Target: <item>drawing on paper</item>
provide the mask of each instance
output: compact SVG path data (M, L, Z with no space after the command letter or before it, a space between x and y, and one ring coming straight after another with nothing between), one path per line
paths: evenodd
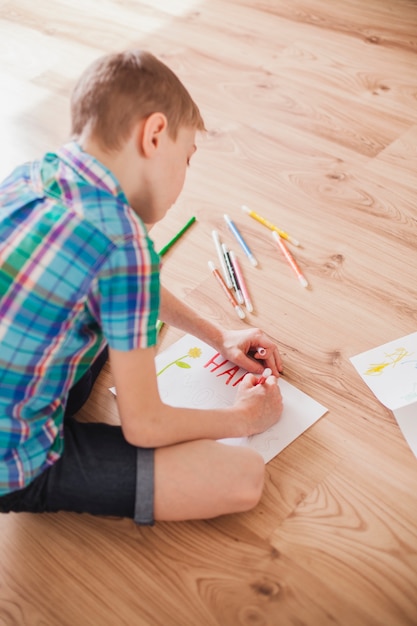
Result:
M364 381L382 404L392 411L405 438L417 458L417 331L408 335L359 354L350 358L352 363Z
M233 404L240 384L247 372L224 357L207 344L195 337L187 334L155 358L159 393L162 402L174 407L209 409L225 408ZM267 463L317 421L327 410L326 408L286 381L281 379L280 386L284 401L284 409L278 421L265 432L247 437L220 439L223 444L250 447L259 452ZM116 394L114 386L111 391Z
M414 383L410 391L402 396L403 400L407 403L412 402L417 400L417 383Z
M413 363L415 368L417 369L417 360L411 360L409 361L405 361L401 364L404 365L408 364Z
M199 358L202 354L202 350L197 347L193 347L195 348L190 348L186 354L180 357L169 363L160 370L157 374L158 377L165 371L172 366L175 365L181 368L187 369L192 368L190 364L184 361L185 358L189 357L193 359Z
M379 376L387 369L385 368L394 367L407 356L411 356L413 353L408 352L405 348L397 348L391 353L385 353L385 358L382 362L378 363L374 363L370 364L368 368L363 374L373 376Z

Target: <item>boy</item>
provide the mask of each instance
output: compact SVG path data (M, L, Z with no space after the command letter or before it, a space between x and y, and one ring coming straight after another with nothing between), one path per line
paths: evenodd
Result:
M202 318L159 284L159 258L147 233L151 225L164 217L182 189L187 166L195 150L195 133L205 129L199 110L176 75L151 54L134 50L102 57L86 70L73 91L71 103L73 142L35 162L19 167L0 187L0 511L73 511L104 515L129 516L138 523L151 524L156 520L180 520L208 518L231 512L244 511L256 505L262 493L264 470L263 458L251 450L217 443L216 439L249 435L265 430L277 420L283 406L276 378L282 365L276 345L259 329L227 331ZM201 410L174 408L163 404L158 395L155 367L156 318L202 338L229 359L252 372L241 383L235 405L224 410ZM101 423L82 424L72 418L85 400L108 355L116 389L121 428ZM256 386L256 377L268 365L274 374L262 385ZM261 344L267 353L259 363L249 356Z

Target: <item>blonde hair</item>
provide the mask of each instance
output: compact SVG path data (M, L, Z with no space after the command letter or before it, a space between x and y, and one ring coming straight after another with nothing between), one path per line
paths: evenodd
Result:
M182 83L172 70L150 53L139 50L128 50L123 52L107 55L96 60L81 76L72 93L71 104L72 136L76 139L87 129L104 148L110 150L119 149L124 141L128 138L134 123L156 112L164 113L168 122L168 132L171 138L175 140L180 127L190 127L199 130L205 130L204 122L197 106Z

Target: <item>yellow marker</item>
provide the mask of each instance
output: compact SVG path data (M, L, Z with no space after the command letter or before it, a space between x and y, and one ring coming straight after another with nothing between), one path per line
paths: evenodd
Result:
M300 246L300 244L297 240L293 238L287 233L283 231L278 228L273 224L255 212L250 209L245 205L241 205L241 209L251 217L259 222L271 230L275 231L279 234L281 238L285 239L291 243L296 246Z

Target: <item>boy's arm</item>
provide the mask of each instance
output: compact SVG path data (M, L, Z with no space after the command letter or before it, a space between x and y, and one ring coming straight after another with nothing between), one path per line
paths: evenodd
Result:
M265 367L271 368L273 375L278 377L283 368L283 363L276 344L261 329L248 327L237 330L228 330L220 327L202 317L193 309L180 300L165 288L161 286L161 294L160 317L166 323L195 336L212 346L226 358L252 373L261 374ZM258 347L264 348L265 352L262 356L256 353Z
M167 324L191 334L199 338L214 347L221 345L223 341L223 334L222 329L213 323L197 314L196 311L175 296L165 287L161 286L161 292L160 315L161 320Z
M268 380L268 384L256 385L257 377L250 375L246 376L239 386L235 404L231 407L213 410L181 408L164 404L159 395L155 365L155 347L122 351L109 348L110 362L114 381L117 391L117 400L122 427L126 439L135 446L158 447L195 439L220 439L232 437L243 437L262 432L276 422L282 412L282 398L274 377ZM278 376L281 363L277 347L261 330L248 328L238 331L224 330L199 315L167 290L162 287L160 316L163 321L198 337L215 348L227 358L246 369L258 374L262 373L264 366L271 367L274 376ZM266 347L268 354L260 363L246 355L256 352L256 346Z

